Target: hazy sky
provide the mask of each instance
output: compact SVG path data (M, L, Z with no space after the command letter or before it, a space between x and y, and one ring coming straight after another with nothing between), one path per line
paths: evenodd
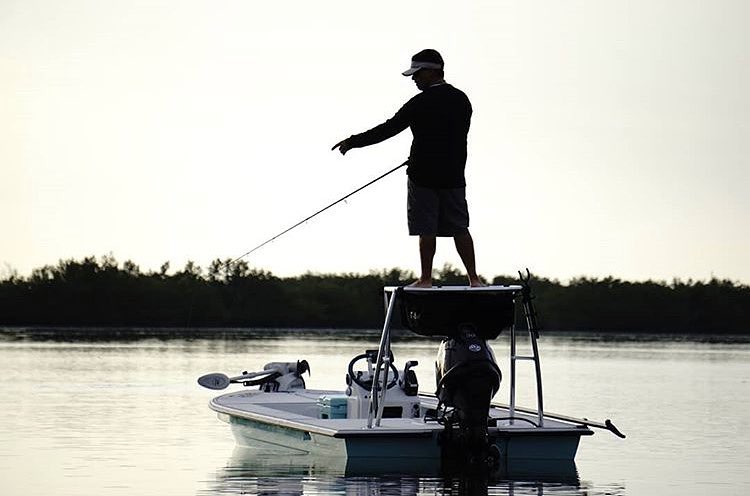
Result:
M62 259L111 253L120 261L131 259L147 271L168 260L177 268L190 259L206 267L212 259L237 256L406 159L411 138L408 130L390 141L341 156L329 150L339 140L383 122L417 91L410 78L400 76L413 53L427 47L439 49L446 60L446 80L468 93L474 107L467 168L468 195L480 274L490 277L528 267L545 277L613 276L632 280L717 277L750 282L750 29L750 2L722 0L413 2L291 1L222 1L0 0L0 277L15 269L21 274ZM365 272L389 267L418 268L417 241L406 234L405 177L401 170L246 258L248 264L282 275L316 272ZM435 265L461 264L449 239L439 241Z

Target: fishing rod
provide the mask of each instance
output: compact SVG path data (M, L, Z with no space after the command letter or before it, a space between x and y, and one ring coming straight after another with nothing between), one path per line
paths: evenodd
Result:
M271 242L304 223L310 220L328 209L345 200L355 194L394 172L404 166L408 164L408 160L384 173L383 174L351 192L314 213L265 241L238 257L229 262L226 266L230 266L238 261Z

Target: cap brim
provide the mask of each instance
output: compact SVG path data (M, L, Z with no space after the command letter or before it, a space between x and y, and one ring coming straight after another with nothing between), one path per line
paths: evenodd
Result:
M403 72L402 75L405 76L410 76L412 75L421 69L422 68L409 68L409 69Z

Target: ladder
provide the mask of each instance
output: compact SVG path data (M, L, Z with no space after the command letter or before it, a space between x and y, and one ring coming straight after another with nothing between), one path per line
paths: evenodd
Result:
M537 340L539 337L539 331L536 320L536 313L532 301L534 298L531 293L529 282L531 275L527 268L525 277L519 270L519 275L522 285L522 304L531 346L532 355L518 355L516 348L516 332L515 325L510 328L510 367L511 371L509 412L511 426L514 422L515 413L516 407L515 402L516 380L516 361L530 361L534 362L537 391L537 406L538 426L543 428L544 424L543 393L540 361Z

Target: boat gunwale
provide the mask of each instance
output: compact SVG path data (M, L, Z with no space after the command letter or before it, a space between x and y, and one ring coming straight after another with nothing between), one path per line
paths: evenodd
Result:
M373 428L362 427L357 429L328 427L253 411L245 410L220 404L216 401L239 393L233 392L212 399L209 403L209 408L219 413L265 424L284 427L293 430L317 434L335 438L400 437L429 437L444 430L443 426L437 423L433 424L424 423L418 427L407 428L390 425L383 425ZM594 434L586 425L556 421L568 425L564 427L545 427L497 426L489 427L488 432L492 437L545 436L586 436ZM420 393L420 398L428 400L435 398ZM365 419L330 419L326 421L349 420L367 420ZM506 409L499 405L491 405L495 408ZM264 408L273 408L260 404L255 405ZM396 420L409 420L407 419L384 419L385 421ZM270 394L276 393L263 393L257 390L257 393Z
M347 437L361 437L374 436L383 437L387 436L412 437L431 437L433 433L442 431L443 427L438 424L434 426L426 424L424 428L419 429L384 426L377 428L368 429L363 425L361 429L330 428L285 418L272 416L261 413L238 409L218 404L214 400L222 396L209 401L209 408L217 412L243 419L257 421L265 424L285 427L290 429L323 435L336 438ZM365 419L340 419L341 420L367 420ZM332 422L339 419L330 419Z

